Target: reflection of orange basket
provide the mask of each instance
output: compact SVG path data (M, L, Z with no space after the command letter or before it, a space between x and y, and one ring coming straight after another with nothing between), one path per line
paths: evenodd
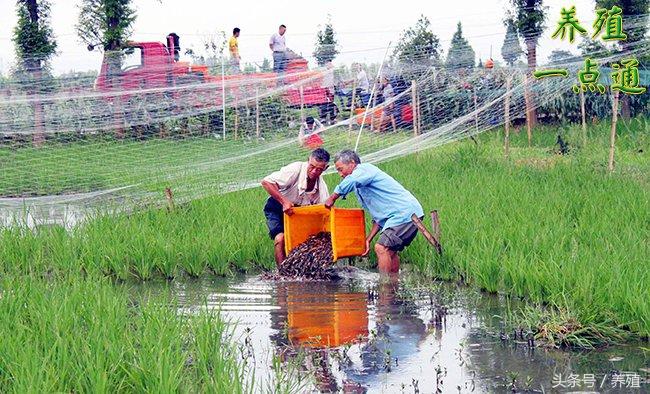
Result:
M292 343L313 348L332 347L338 346L356 341L361 337L367 337L368 331L367 295L363 293L308 293L290 293L287 298L289 339Z
M365 226L364 211L360 209L352 209L336 208L328 209L323 205L314 205L294 208L294 213L290 216L284 215L284 227L285 249L287 255L295 247L307 240L309 236L325 231L331 233L333 261L343 257L360 256L365 250Z

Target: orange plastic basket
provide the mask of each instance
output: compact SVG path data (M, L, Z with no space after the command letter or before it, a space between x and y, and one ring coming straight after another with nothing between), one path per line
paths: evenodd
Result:
M295 208L292 216L284 215L284 226L285 250L287 254L294 248L306 240L310 236L323 231L331 233L333 256L333 262L343 257L360 256L365 250L365 224L364 211L360 209L354 209L336 208L328 209L323 205L315 205Z

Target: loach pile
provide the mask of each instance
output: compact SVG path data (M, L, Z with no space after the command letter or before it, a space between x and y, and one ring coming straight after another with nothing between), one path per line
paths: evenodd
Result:
M331 237L329 232L321 232L311 236L307 240L293 249L281 265L274 279L304 279L329 280L339 278L332 266L332 250Z

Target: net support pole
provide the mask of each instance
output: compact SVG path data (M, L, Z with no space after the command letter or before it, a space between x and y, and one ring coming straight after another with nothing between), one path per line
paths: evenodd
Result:
M476 86L474 86L473 89L473 94L474 110L475 130L475 134L477 134L477 136L479 132L478 121L478 114L477 95Z
M418 115L417 110L418 112L417 97L417 83L415 80L411 80L411 89L412 121L414 136L419 136L418 123Z
M613 97L612 110L612 122L610 140L610 144L608 165L608 169L611 173L614 169L614 163L615 145L617 122L618 109L619 99L619 90L614 91Z
M256 137L259 138L260 136L260 127L259 108L259 87L256 87L255 105L256 107L255 112L256 110Z
M582 89L580 89L580 96L581 112L582 134L583 144L583 148L586 147L587 143L587 135L586 120L585 99L584 93Z
M528 146L530 147L532 143L532 110L531 93L530 91L528 74L527 71L524 75L524 86L525 90L524 97L525 95L526 117L527 132L528 142Z
M300 99L300 114L301 124L305 122L304 111L304 91L303 86L301 86L299 87Z
M391 43L389 42L383 59L379 67L375 81L373 85L368 103L366 107L360 128L357 137L354 150L356 152L358 151L358 147L365 122L367 118L369 108L375 97L375 93L378 79L381 75L382 70L391 45ZM373 114L374 112L374 105L373 107ZM372 126L372 119L371 124Z
M506 93L504 107L504 121L505 131L504 150L505 158L508 159L509 157L510 132L510 95L511 77L507 75L506 80Z
M222 118L223 138L225 141L226 135L226 109L225 86L225 75L224 60L222 56L221 63L221 74L222 96Z
M353 82L352 89L352 93L350 107L349 127L349 131L351 134L353 125L353 120L355 113L354 113L355 108L356 94L356 78Z
M422 128L422 124L421 107L422 109L419 91L416 90L416 103L417 117L417 121L418 133L421 133Z
M235 93L234 104L235 115L234 124L234 139L238 138L239 114L238 99L238 95L239 94Z

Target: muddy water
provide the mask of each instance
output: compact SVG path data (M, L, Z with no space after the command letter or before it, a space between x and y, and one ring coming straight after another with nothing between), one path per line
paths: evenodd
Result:
M546 350L501 330L505 304L503 299L449 283L416 284L409 278L381 278L378 274L360 270L349 270L344 273L345 279L338 282L283 282L263 281L257 276L192 280L134 286L130 290L139 293L144 291L169 292L177 296L179 313L192 314L206 308L219 309L231 322L242 359L246 361L258 391L273 391L276 384L303 392L470 393L515 392L650 392L648 359L638 343L589 352ZM307 377L299 385L297 376Z

